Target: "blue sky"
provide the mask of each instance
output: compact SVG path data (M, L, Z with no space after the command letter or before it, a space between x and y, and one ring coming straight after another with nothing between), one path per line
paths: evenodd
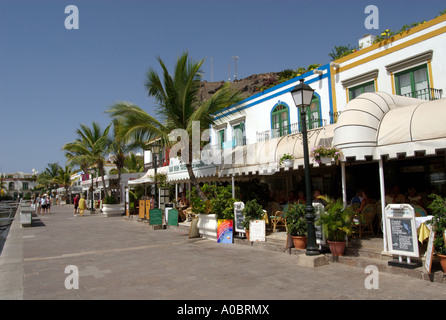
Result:
M60 147L76 138L75 130L82 124L90 125L94 121L105 127L111 119L103 112L116 101L130 101L144 108L150 113L154 111L154 101L148 97L144 85L145 73L150 67L159 70L156 56L160 56L168 66L173 66L178 55L185 51L196 60L206 58L203 68L205 80L211 81L211 57L213 60L213 81L228 80L228 63L232 80L234 73L234 62L231 57L238 56L237 71L239 79L258 73L276 72L289 68L295 69L315 63L329 63L329 55L335 45L357 46L358 39L368 33L376 34L386 28L397 30L406 24L435 18L440 10L446 9L443 0L412 1L342 0L337 1L241 0L234 1L192 0L141 1L137 0L68 0L43 1L0 0L0 172L10 173L20 171L30 173L33 168L42 172L50 161L64 165L66 160ZM363 23L368 15L363 11L369 3L379 8L379 30L367 30ZM64 11L67 5L76 5L79 10L79 30L67 30L63 24L67 15Z

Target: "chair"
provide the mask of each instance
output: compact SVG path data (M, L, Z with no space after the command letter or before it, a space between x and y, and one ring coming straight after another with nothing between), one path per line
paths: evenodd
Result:
M271 223L273 227L273 232L276 232L276 227L285 227L286 230L286 213L283 211L279 210L275 212L274 216L270 216Z
M355 216L354 221L354 226L353 224L354 229L357 229L359 236L359 238L361 238L363 233L371 233L373 236L374 234L372 223L374 219L377 212L376 205L377 204L366 204L361 213Z
M275 215L276 211L282 211L282 207L276 202L269 202L267 208L267 213L268 219L270 223L271 226L272 224L271 218L272 219L273 219Z
M415 212L415 216L418 217L426 217L427 215L427 213L425 209L419 205L412 204L413 209L414 207Z

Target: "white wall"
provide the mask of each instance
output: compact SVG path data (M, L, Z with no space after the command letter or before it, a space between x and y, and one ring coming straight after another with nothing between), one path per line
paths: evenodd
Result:
M425 52L429 50L433 50L432 63L432 71L433 83L430 83L431 87L445 91L446 87L446 62L444 58L446 55L446 30L438 31L442 28L446 28L446 15L429 22L429 27L399 39L401 37L395 37L396 40L385 45L379 46L373 45L374 50L363 49L356 53L335 61L340 63L340 72L333 72L336 100L337 111L342 111L347 103L346 89L340 82L373 70L378 69L377 87L378 91L382 91L392 94L392 78L390 73L386 70L385 66ZM410 69L418 65L426 64L427 60L406 68ZM351 67L355 63L359 65ZM422 25L418 28L422 29ZM403 69L397 71L403 71Z

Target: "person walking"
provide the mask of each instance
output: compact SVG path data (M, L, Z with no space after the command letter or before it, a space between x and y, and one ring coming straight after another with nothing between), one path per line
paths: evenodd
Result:
M82 217L85 209L85 199L83 195L82 195L78 205L80 217L81 215Z
M74 205L74 216L76 216L78 210L79 202L79 196L77 193L73 201Z
M50 211L51 209L52 199L51 195L48 195L47 198L47 212L48 214L52 213Z
M39 194L38 194L35 201L36 205L36 214L40 214L41 212L41 198Z
M42 215L45 215L46 211L46 202L47 204L46 194L44 194L41 199L41 209Z

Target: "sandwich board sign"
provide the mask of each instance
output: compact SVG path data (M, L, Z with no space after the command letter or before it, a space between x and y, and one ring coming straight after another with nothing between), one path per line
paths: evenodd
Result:
M424 267L428 274L429 273L430 275L431 272L432 262L434 250L435 230L435 225L433 225L429 235L429 238L426 252L425 256L425 260Z
M385 209L386 229L387 241L389 248L389 253L399 255L399 261L402 262L402 256L407 256L407 264L410 264L410 257L419 257L419 250L417 240L417 233L415 221L415 212L413 208L410 204L388 204Z
M243 202L235 202L234 205L234 228L235 232L245 233L245 229L242 225L243 221L244 221L243 210L245 206Z
M156 225L162 225L163 223L163 217L162 210L160 209L150 209L149 212L149 225L153 226Z
M233 243L233 220L231 219L218 219L217 240L218 243Z

